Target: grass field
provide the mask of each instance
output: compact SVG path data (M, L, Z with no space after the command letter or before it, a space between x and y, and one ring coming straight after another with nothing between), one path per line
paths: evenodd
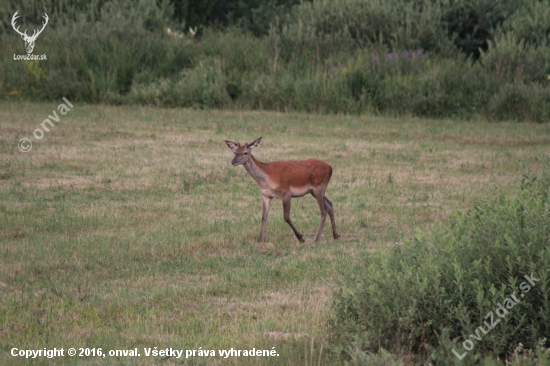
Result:
M49 360L44 357L32 364L233 364L314 365L334 362L326 344L332 294L355 261L372 251L383 250L457 210L466 210L474 200L518 188L524 165L535 171L541 167L541 156L550 154L550 124L491 123L356 116L321 116L317 115L97 106L78 104L38 141L31 134L59 103L32 104L0 102L0 365L31 364L30 360L9 355L11 349L75 348L140 349L141 357L67 357ZM333 202L341 240L333 242L329 224L325 225L325 237L318 243L313 242L319 223L318 205L312 196L293 199L292 218L307 240L300 244L283 218L281 201L273 201L264 243L256 243L261 223L262 199L256 185L243 168L230 166L233 155L223 140L249 142L261 136L263 140L253 155L261 161L319 158L332 164L334 172L326 194ZM188 350L275 349L280 357L192 357L185 359L144 356L143 348ZM32 150L23 154L16 146L26 136L33 142Z

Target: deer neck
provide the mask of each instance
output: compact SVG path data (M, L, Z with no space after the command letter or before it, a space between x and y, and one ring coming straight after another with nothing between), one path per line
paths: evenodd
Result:
M262 170L262 165L265 165L265 163L260 162L254 158L252 154L251 153L249 161L247 163L243 164L244 167L247 171L259 185L262 185L267 182L267 176L263 169Z

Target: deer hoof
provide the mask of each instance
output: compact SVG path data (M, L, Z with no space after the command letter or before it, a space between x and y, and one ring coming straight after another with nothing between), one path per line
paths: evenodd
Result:
M305 238L304 240L303 235L302 235L298 237L299 242L303 242L301 243L305 242Z

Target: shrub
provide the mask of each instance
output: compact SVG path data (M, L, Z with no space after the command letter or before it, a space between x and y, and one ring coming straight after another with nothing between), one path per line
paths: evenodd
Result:
M504 84L516 81L526 83L538 83L544 86L549 85L548 76L550 73L550 48L545 44L541 46L526 43L523 39L518 41L512 34L504 34L497 37L490 45L486 52L482 52L480 61L487 73L498 77L498 82Z
M141 0L137 2L126 0L105 2L93 20L83 15L75 21L66 23L49 20L54 26L49 25L34 51L38 54L46 54L48 59L39 63L40 73L37 68L26 66L29 62L6 59L0 61L2 69L9 70L0 76L0 95L16 95L26 99L56 99L69 94L73 100L82 100L94 102L103 102L108 94L115 93L123 95L129 91L134 79L154 79L162 76L167 77L190 64L191 58L188 49L178 47L180 40L165 35L165 30L170 23L168 15L172 9L164 3L158 4L153 0ZM22 51L22 40L13 32L0 35L1 41L9 40L8 44Z
M550 120L550 90L536 85L527 85L517 82L508 84L502 87L498 93L491 97L487 108L486 115L490 120L499 121L505 120L516 121L546 122Z
M457 48L467 57L471 56L476 59L480 56L480 50L486 50L488 46L488 42L493 38L495 31L502 23L522 5L523 0L505 0L501 1L485 0L450 0L445 8L445 12L442 17L442 22L444 26L440 29L446 29L449 37L453 40Z
M530 0L523 2L521 7L517 8L517 11L505 20L502 27L502 33L510 33L514 35L518 41L521 41L528 45L543 46L550 43L550 0Z
M420 116L440 117L457 115L469 117L482 110L484 102L494 93L493 86L487 76L483 75L483 70L478 66L470 66L462 60L453 60L430 56L419 49L415 51L408 51L383 54L363 53L356 58L351 60L343 70L343 75L348 79L352 95L363 104L370 104L375 111L385 112L392 111L399 113L410 113Z
M371 45L383 45L394 51L402 49L421 49L449 54L453 49L450 41L441 30L441 21L442 11L439 2L427 2L421 5L414 1L386 0L363 1L357 0L323 0L303 4L293 9L281 24L278 30L281 41L281 54L284 59L289 59L305 53L315 58L323 60L332 55L342 52L348 52Z
M548 121L548 95L550 68L548 0L508 0L497 2L486 0L371 0L325 0L299 2L295 0L249 0L233 4L218 0L213 3L224 5L215 9L206 3L189 4L179 0L98 0L90 4L82 0L72 2L27 0L21 4L10 0L0 7L0 42L6 49L23 51L23 42L11 28L11 15L20 5L22 23L37 22L46 10L52 19L36 47L36 54L47 54L48 61L15 61L9 57L0 59L0 98L30 100L57 100L64 95L75 101L122 103L149 103L161 106L179 106L201 108L244 108L333 113L376 113L380 114L470 118L481 115L491 120ZM223 27L203 28L195 37L181 31L190 25L176 22L187 17L197 25L215 23ZM222 8L234 10L234 14L220 13Z
M458 361L451 349L462 355L464 351L463 342L470 340L474 347L463 361L472 364L485 356L508 358L520 342L526 348L534 350L542 339L550 334L550 224L550 164L547 160L545 169L539 177L526 173L516 197L502 195L492 201L478 201L467 214L458 213L450 220L435 225L430 232L420 232L401 246L396 246L386 253L372 254L349 276L345 288L335 294L332 343L345 355L350 356L365 352L374 353L382 348L396 354L413 354L419 359L431 359L437 363L448 364ZM493 314L501 322L485 334L481 327L487 331L488 315L514 293L521 300L502 318ZM525 284L529 285L525 275L532 276L538 279L528 292L522 290Z
M159 106L177 106L201 109L214 108L222 108L230 102L230 97L226 90L227 81L218 63L213 65L206 65L192 69L182 71L178 78L168 79L162 79L146 85L135 85L127 96L127 100L121 99L117 94L111 95L111 101L116 102L125 102L129 101L135 103L153 104Z
M261 109L268 109L284 111L293 110L326 113L355 113L358 106L351 96L347 84L344 79L339 76L330 75L321 68L298 69L283 65L275 72L259 75L250 74L243 82L242 96L236 101L238 106L246 108Z

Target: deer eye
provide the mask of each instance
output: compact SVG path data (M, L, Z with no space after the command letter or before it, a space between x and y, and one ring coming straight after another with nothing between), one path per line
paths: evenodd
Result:
M247 153L249 152L244 152L245 155L249 154Z

